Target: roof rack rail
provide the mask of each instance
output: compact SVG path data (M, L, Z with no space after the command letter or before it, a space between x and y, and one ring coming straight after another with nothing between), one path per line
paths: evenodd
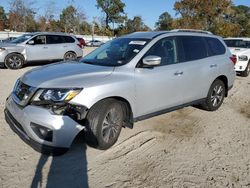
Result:
M212 32L208 31L201 30L191 29L173 29L175 30L171 30L171 32L193 32L207 34L214 34Z

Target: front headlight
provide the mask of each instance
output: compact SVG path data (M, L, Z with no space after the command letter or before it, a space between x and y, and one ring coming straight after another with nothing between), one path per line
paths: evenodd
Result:
M37 102L41 101L42 102L48 101L49 102L65 102L69 101L75 97L76 95L80 93L82 89L41 89L39 90L38 90L32 100L32 101Z
M0 52L6 50L5 48L1 47L0 48Z
M248 57L244 55L242 55L238 57L239 61L248 61Z

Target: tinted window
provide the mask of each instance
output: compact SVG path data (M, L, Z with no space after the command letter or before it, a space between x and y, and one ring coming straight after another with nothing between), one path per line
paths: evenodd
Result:
M224 40L226 44L228 47L243 48L250 48L250 41L245 41L241 39L226 39L228 40Z
M40 36L37 36L33 38L34 42L34 44L38 45L42 44L46 44L46 36L42 35L38 35Z
M157 56L161 57L161 65L167 65L177 63L177 59L176 44L175 40L172 38L166 38L162 39L157 42L150 49L145 55L144 57L149 56Z
M74 43L75 41L75 39L69 36L63 36L66 43Z
M47 43L50 44L54 44L65 43L64 39L65 38L59 35L47 35Z
M217 55L221 55L225 53L226 51L225 47L224 46L217 38L205 37L205 39L209 48L209 55L212 56Z
M179 38L178 36L179 45L183 46L182 47L182 53L183 59L181 60L189 61L196 60L204 58L208 56L205 42L203 38L204 37L194 36L180 36Z

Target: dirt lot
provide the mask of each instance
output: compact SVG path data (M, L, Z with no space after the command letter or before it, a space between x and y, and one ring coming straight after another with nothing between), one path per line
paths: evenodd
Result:
M250 78L237 77L234 88L230 92L222 107L217 112L207 112L191 107L136 123L133 130L123 129L117 144L107 151L101 151L85 146L81 138L76 140L71 150L61 157L48 157L37 152L23 142L9 127L5 122L3 114L5 99L11 91L16 79L34 66L15 71L0 68L0 183L0 187L16 187L20 188L33 187L88 187L95 188L148 187L231 187L250 187ZM91 50L85 49L85 53Z

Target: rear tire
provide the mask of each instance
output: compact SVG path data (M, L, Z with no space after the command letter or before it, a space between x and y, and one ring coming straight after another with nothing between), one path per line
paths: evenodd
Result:
M25 59L24 58L21 54L12 53L12 54L7 55L5 59L5 66L9 69L19 69L23 67Z
M64 61L70 61L73 60L71 61L77 60L77 56L75 52L66 52L64 56Z
M226 90L224 82L220 80L215 80L211 86L208 93L207 97L205 101L201 106L204 110L210 111L214 111L218 109L221 105L223 102L225 96Z
M250 71L250 64L249 62L246 68L241 74L241 76L246 77L249 75Z
M109 148L115 144L120 134L123 124L125 117L124 109L122 103L114 99L108 99L101 101L94 105L90 110L86 118L86 135L85 139L88 145L90 145L90 146L98 149L105 150Z

